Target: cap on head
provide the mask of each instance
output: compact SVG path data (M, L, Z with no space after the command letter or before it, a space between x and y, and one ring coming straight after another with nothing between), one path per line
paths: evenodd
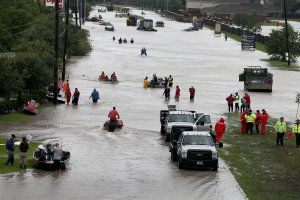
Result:
M45 150L44 146L43 145L39 145L38 148L41 149Z

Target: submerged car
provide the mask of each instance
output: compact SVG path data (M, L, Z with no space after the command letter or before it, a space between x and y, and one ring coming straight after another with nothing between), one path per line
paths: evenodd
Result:
M112 25L109 25L105 26L105 31L114 31L114 26Z

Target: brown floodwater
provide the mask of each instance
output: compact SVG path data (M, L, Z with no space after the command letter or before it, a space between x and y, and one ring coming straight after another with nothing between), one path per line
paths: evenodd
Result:
M59 173L36 170L28 170L24 173L13 173L0 176L0 199L120 199L195 199L238 200L246 198L224 162L220 161L219 172L191 170L179 170L176 164L171 161L167 146L160 135L159 110L167 108L160 89L142 89L144 76L151 77L154 72L159 76L174 75L174 84L181 86L181 96L179 102L171 98L170 104L176 104L178 108L195 110L211 114L213 120L219 119L227 109L225 98L231 93L237 92L244 94L243 83L238 82L238 76L246 65L260 65L268 67L261 59L267 58L266 53L241 51L239 43L229 39L226 43L223 37L216 38L210 30L206 29L196 32L185 32L181 30L192 25L185 23L180 23L162 18L155 13L146 11L145 17L165 21L165 28L158 28L158 32L140 32L134 27L126 27L126 18L115 18L113 12L101 13L105 20L112 22L115 26L115 32L104 31L104 27L88 21L83 27L89 30L93 49L89 56L74 58L68 63L67 70L72 91L77 87L81 93L78 106L64 105L48 108L28 122L12 126L7 130L1 131L1 135L17 134L18 136L31 134L34 140L38 140L44 143L57 141L62 143L64 149L72 152L69 170ZM295 97L300 80L298 72L289 72L270 68L274 76L274 84L273 93L251 93L253 109L266 109L274 118L282 115L292 121L295 117ZM109 133L101 129L112 106L116 106L125 124L123 130ZM115 85L107 84L96 80L102 70L108 73L116 72L121 83ZM100 91L101 100L96 104L91 103L89 96L94 87ZM112 41L112 36L135 40L134 44L120 44ZM197 89L194 103L189 101L188 88L193 85ZM141 47L147 47L148 57L139 56ZM171 91L171 96L175 95L174 87ZM93 10L92 15L99 14ZM136 14L142 12L135 9Z

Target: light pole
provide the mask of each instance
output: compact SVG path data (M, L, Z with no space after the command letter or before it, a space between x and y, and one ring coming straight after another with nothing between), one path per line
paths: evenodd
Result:
M285 25L286 44L287 48L288 60L288 65L290 65L290 56L289 41L288 29L287 18L286 4L286 0L283 0L284 11Z
M55 3L55 42L54 46L55 52L55 56L54 73L54 99L53 104L55 105L57 104L57 100L58 82L58 61L59 57L58 53L59 43L59 0L56 0Z

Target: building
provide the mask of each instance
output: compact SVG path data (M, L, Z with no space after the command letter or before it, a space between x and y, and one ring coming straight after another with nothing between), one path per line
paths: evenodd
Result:
M267 0L187 0L186 7L188 12L194 13L197 12L208 15L222 18L227 17L232 18L234 14L239 13L251 14L255 13L263 19L267 17L273 16L277 16L281 14L280 8L276 7L271 1Z

